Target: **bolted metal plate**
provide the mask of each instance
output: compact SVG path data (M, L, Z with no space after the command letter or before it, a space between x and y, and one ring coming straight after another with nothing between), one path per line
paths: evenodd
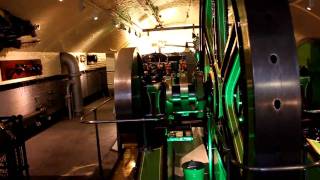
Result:
M302 163L301 159L302 135L300 122L301 112L301 107L299 77L296 50L289 6L288 1L284 0L263 0L259 1L251 0L242 0L244 6L239 6L245 13L240 11L240 17L246 13L246 22L240 24L243 37L243 47L245 61L241 64L245 71L245 84L247 88L246 101L244 103L247 107L246 113L248 121L246 145L245 148L247 152L248 162L245 164L261 167L297 165ZM283 172L261 173L253 174L253 179L299 179L301 174L295 170L290 172Z

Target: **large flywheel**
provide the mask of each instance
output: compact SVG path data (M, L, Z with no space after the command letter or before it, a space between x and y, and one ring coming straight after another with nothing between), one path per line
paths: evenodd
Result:
M302 164L302 134L300 125L301 117L301 107L299 78L297 58L289 5L287 0L218 0L214 1L206 0L204 9L202 11L202 23L203 35L202 39L203 49L203 58L205 67L210 67L210 71L207 71L207 79L211 82L213 89L212 99L213 117L209 128L209 144L216 144L216 148L208 154L215 154L214 158L218 158L210 166L211 172L215 171L216 178L226 173L226 169L221 167L227 167L228 159L219 157L228 154L231 162L231 179L269 179L273 178L300 179L301 171L296 170L284 171L268 171L275 167L287 167ZM264 171L260 169L271 167L271 169ZM243 167L256 167L256 171L249 168Z
M141 97L142 89L141 78L143 71L142 72L141 58L138 52L137 48L124 48L119 51L115 68L114 83L114 87L115 107L117 119L121 119L136 118L142 115L142 103Z

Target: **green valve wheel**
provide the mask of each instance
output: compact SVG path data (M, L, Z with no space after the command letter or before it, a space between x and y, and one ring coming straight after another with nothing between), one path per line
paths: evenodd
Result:
M205 166L202 162L194 161L187 161L189 162L185 162L182 166L184 175L184 179L187 180L203 180L204 178L204 170Z

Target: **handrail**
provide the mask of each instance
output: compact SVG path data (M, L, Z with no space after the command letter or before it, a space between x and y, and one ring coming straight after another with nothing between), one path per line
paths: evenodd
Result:
M92 120L80 121L81 123L88 124L96 124L113 123L120 123L137 122L147 122L160 121L164 119L162 118L138 118L136 119L129 119L113 120Z
M304 113L315 114L320 114L320 110L318 109L314 109L316 110L303 110Z
M291 171L295 171L311 169L313 168L320 167L320 160L318 161L312 162L314 163L296 165L284 166L271 166L267 167L249 166L245 165L234 159L232 159L230 158L229 162L230 162L234 165L243 170L245 170L253 172L272 172ZM232 156L230 151L232 150L226 147L223 147L222 153L226 153L227 156Z
M245 170L257 172L268 172L285 171L289 171L304 170L313 168L320 167L320 161L317 161L312 163L301 165L283 166L264 167L247 166L235 160L231 160L232 163L242 169Z
M87 111L80 117L80 121L81 123L85 123L86 122L85 119L86 117L101 107L114 98L111 97L109 98L108 98L96 106L92 108Z
M254 172L270 172L289 171L293 171L304 170L313 168L320 167L320 160L312 163L306 164L295 165L285 166L271 166L267 167L249 166L245 165L236 160L232 159L231 158L231 163L241 169ZM231 149L224 147L223 150L226 153L230 155L230 151Z
M104 105L111 100L112 100L112 98L108 98L96 106L85 112L80 118L80 123L89 124L95 124L112 123L120 123L137 122L146 122L159 121L163 120L163 118L162 116L158 118L144 118L128 119L110 120L99 120L95 118L94 120L86 120L86 117L92 113L96 116L96 112L100 107Z
M42 107L44 108L42 108L31 113L24 116L23 115L23 120L28 120L33 118L45 112L46 112L46 108Z
M16 116L0 116L0 120L5 120L13 118L16 118Z
M45 112L46 110L46 108L42 108L39 110L37 110L29 114L23 116L21 115L4 116L0 116L0 120L14 119L19 117L20 116L21 116L23 120L27 120L32 118Z
M104 177L102 162L101 152L100 143L99 132L98 125L104 123L115 123L134 122L138 122L157 121L161 120L164 118L162 116L158 118L147 118L131 119L111 120L98 120L97 117L97 110L111 100L112 100L112 98L108 98L96 106L90 109L83 114L80 118L80 123L89 124L94 124L95 128L97 151L99 171L99 173L102 180ZM94 116L94 120L86 120L86 117L91 114L92 112Z
M102 160L101 154L100 143L99 133L98 124L96 123L90 123L91 119L90 121L86 121L85 118L92 113L94 114L94 121L98 120L97 119L97 110L111 100L112 100L112 98L108 98L96 106L85 112L80 118L80 123L85 123L90 122L87 124L94 124L95 126L96 141L97 149L98 162L99 170L99 174L102 180L103 178L104 180L104 175L103 171Z

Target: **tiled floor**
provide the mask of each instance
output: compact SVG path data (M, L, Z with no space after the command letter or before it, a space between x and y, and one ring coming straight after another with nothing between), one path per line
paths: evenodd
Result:
M28 162L30 167L30 174L32 177L55 176L55 177L62 176L80 176L87 177L91 179L96 179L98 166L97 159L97 154L95 132L94 125L83 124L79 123L79 119L69 120L65 118L41 133L35 136L26 142ZM112 146L115 142L116 138L116 124L100 124L99 128L101 148L101 152L103 159L109 153ZM102 106L98 112L98 119L113 119L113 101L109 101L106 105ZM101 99L86 107L87 109L100 103ZM89 116L88 119L93 118ZM105 159L104 164L107 163Z

